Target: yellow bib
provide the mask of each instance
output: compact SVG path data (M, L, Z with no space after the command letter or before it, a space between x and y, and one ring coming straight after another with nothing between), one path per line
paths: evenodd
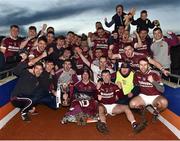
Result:
M130 93L134 86L133 81L134 76L134 72L131 71L129 75L130 76L125 77L124 78L118 70L116 73L116 78L115 83L116 85L119 81L121 84L121 86L125 96L126 95L129 93Z

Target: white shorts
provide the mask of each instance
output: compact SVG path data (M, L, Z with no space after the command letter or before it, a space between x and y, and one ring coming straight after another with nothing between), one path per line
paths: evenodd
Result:
M152 105L154 100L160 95L151 95L149 96L141 93L141 94L138 95L144 100L146 107L148 105Z
M113 111L113 108L118 104L104 104L102 105L106 108L107 114L111 114L109 115L113 116L112 109Z

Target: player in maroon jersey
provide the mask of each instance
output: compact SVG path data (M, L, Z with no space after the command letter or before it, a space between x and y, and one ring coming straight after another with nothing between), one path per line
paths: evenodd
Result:
M129 45L125 46L124 49L124 53L120 54L113 54L111 49L110 51L109 49L108 54L109 58L114 59L121 59L123 63L124 62L128 62L131 66L133 70L138 70L139 68L139 64L138 64L140 59L143 58L147 58L148 62L153 65L160 70L161 70L164 75L168 76L169 72L170 71L165 70L163 66L161 64L150 57L149 57L142 53L138 53L134 51L134 49L130 43Z
M107 56L108 48L107 39L108 41L109 35L105 33L105 30L101 27L100 26L97 30L97 35L95 39L94 39L93 54L93 56L96 48L101 48L103 52L103 55L106 56Z
M18 61L17 62L18 52L20 48L21 39L18 37L19 33L19 27L16 25L11 25L10 28L10 36L3 39L2 43L1 44L0 50L3 54L5 56L1 56L4 58L6 65L5 63L4 67L7 67L8 64L10 68L11 67L15 66L12 64L16 64ZM13 65L14 66L11 66L9 65Z
M148 30L146 29L142 29L144 28L140 29L140 30L137 35L139 35L140 41L142 43L138 44L138 38L136 37L134 41L135 41L134 47L136 52L143 53L148 56L152 55L151 54L150 45L151 47L152 40L149 36L148 34Z
M83 115L85 115L92 118L96 117L97 113L97 101L95 100L97 95L97 90L95 85L90 79L90 72L88 69L84 69L84 71L82 75L82 80L78 82L75 84L73 89L74 89L72 94L73 100L71 103L71 106L69 110L65 115L63 118L62 123L72 122L72 117L79 123L77 124L84 125L80 123L82 122L86 123L88 121L83 121L87 119L85 119L81 116L82 117L77 117L80 113ZM81 121L77 121L80 119L81 119Z
M95 99L97 99L97 91L95 83L90 80L90 71L88 69L84 69L84 71L81 76L82 78L82 80L78 82L74 85L74 95L76 99L77 100L79 101L82 109L85 113L90 115L91 116L95 116L97 113L97 102L95 102ZM91 106L95 107L90 109L89 105L87 104L90 103L96 103L96 105L91 105ZM82 96L81 98L82 95L86 96L82 99L81 100Z
M43 37L38 38L38 45L33 47L30 51L29 58L30 59L38 57L45 51L47 44L47 40L45 36L41 36Z
M102 28L105 29L104 28L101 22L99 21L98 20L95 24L96 31L94 33L97 37L97 32L98 28ZM109 36L110 34L110 32L106 30L105 31L104 29L106 35Z
M118 27L118 35L120 42L122 39L122 37L125 30L125 27L122 25Z
M28 30L28 37L22 41L20 46L21 50L22 48L26 48L29 52L30 51L32 47L33 47L36 40L37 40L36 35L37 37L37 30L35 26L30 26Z
M159 73L157 71L153 70L150 69L148 61L146 58L143 58L139 60L139 64L140 70L135 73L135 85L140 87L140 95L134 98L130 101L130 107L133 108L143 108L148 105L152 105L155 109L154 115L156 116L157 114L167 108L168 102L166 98L162 96L162 94L164 91L164 87L162 81L161 83L161 78Z
M69 31L66 36L65 43L67 44L64 46L72 48L72 43L74 36L75 33L71 31Z
M96 95L97 91L96 86L94 82L90 80L90 71L88 69L84 69L81 78L82 76L82 80L78 82L74 85L74 94L82 93L87 95L93 98L96 98Z
M102 76L103 82L97 84L98 94L99 107L98 109L100 121L97 124L97 128L101 133L105 133L109 132L106 122L106 115L109 114L113 116L118 114L125 113L127 117L127 118L131 124L134 131L137 132L141 131L144 127L140 124L137 124L133 115L131 111L128 106L129 105L116 104L116 101L119 99L123 98L124 96L123 92L119 88L117 85L111 82L111 78L110 71L108 70L103 70L101 74L102 74Z

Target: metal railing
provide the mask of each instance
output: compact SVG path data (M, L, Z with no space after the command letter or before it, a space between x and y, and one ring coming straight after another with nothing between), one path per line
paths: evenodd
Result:
M0 80L8 77L13 75L12 70L15 68L10 68L12 69L8 69L0 72Z
M169 80L170 81L172 80L170 78L174 78L177 79L177 85L180 85L180 75L173 74L169 74L170 77Z

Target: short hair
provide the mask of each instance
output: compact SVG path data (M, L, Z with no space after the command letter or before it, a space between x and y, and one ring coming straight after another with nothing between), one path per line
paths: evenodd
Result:
M49 32L46 33L48 34L52 34L54 37L55 33L53 31L49 31Z
M101 73L101 75L107 73L111 74L110 73L110 71L108 70L103 70Z
M86 34L82 33L81 38L82 41L87 41L87 37L88 38Z
M112 34L117 33L119 32L117 30L113 30L112 33Z
M140 61L144 61L148 63L149 63L148 59L144 57L144 58L139 59L138 63L139 65Z
M141 13L141 14L145 13L143 14L147 14L147 11L146 10L142 10Z
M101 50L102 52L102 48L98 48L100 47L96 48L95 47L95 52L97 50Z
M162 29L158 27L156 28L154 28L153 33L156 31L158 31L159 30L162 34Z
M57 38L58 41L58 39L61 40L65 40L65 37L63 35L59 35Z
M84 68L82 74L86 73L84 72L88 73L90 79L91 76L90 71L88 68Z
M34 67L37 66L41 66L43 69L43 63L39 61L40 62L36 62L34 65Z
M149 32L148 28L140 28L138 32L139 33L142 31L147 31L147 34Z
M119 4L116 6L116 12L118 8L121 7L123 12L124 10L124 9L123 5Z
M10 28L10 29L15 28L19 29L19 26L14 24L15 25L11 25Z
M34 30L36 33L37 30L35 26L31 26L30 25L29 30Z
M55 64L53 60L54 59L48 58L45 60L45 63L51 63Z
M54 31L54 27L51 27L51 26L47 28L47 32L50 28L51 29Z
M70 59L65 59L63 63L64 65L65 63L66 62L70 62L72 66L72 63Z
M38 38L38 42L43 41L46 43L47 43L47 39L46 36L42 36Z
M99 21L97 21L96 24L103 24Z
M69 34L74 34L72 35L76 34L72 31L70 31L66 34L68 35Z
M125 26L123 25L119 25L118 29L120 29L120 27L123 27L125 30Z
M123 49L129 46L133 48L134 50L132 43L128 43L124 45L126 46L123 47Z
M104 56L99 57L101 58L99 59L104 58L107 60L107 57L103 55Z
M104 28L102 27L98 27L97 31L98 30L102 30L100 29L104 30Z
M66 51L71 51L69 52L73 51L68 47L63 49L63 53Z

